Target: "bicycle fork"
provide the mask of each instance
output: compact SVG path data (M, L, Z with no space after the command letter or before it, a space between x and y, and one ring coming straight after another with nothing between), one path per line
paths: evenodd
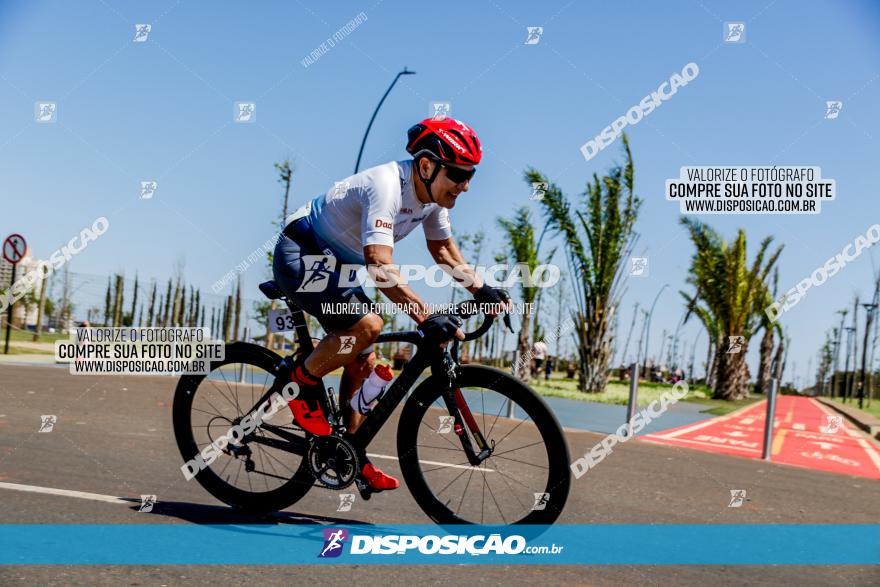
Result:
M450 414L454 417L453 430L459 438L471 466L477 466L490 457L494 450L494 440L489 444L483 435L459 387L452 387L454 383L450 382L450 387L445 390L443 394L444 401Z

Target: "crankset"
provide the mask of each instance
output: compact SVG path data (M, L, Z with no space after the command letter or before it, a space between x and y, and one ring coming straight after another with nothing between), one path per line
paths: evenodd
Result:
M343 438L336 436L322 436L313 438L307 454L307 463L312 474L319 483L326 488L334 490L340 490L348 487L354 482L360 470L360 464L357 452L352 444Z

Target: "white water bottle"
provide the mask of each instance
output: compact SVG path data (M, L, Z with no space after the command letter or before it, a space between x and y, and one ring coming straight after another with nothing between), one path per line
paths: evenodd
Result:
M361 414L367 414L372 408L372 404L385 390L388 384L394 377L389 365L381 364L376 366L371 374L364 382L361 387L351 399L350 404L352 408Z

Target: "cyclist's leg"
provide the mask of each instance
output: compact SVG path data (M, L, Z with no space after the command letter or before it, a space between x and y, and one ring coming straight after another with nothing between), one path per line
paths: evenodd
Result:
M362 317L350 328L330 332L316 347L306 360L305 365L309 373L319 378L340 367L347 365L355 360L360 352L372 344L381 332L383 325L382 317L371 313Z
M283 292L304 311L317 319L328 334L307 357L295 359L290 378L299 385L301 392L298 398L290 402L292 412L299 425L315 435L330 434L331 428L319 404L322 387L321 378L331 371L350 362L363 349L373 342L383 327L381 317L369 311L369 299L360 287L349 287L341 282L339 270L334 262L328 264L328 254L315 255L311 246L282 236L276 246L273 267L276 283ZM316 285L306 287L307 279L316 273L314 260L317 256L323 261L322 278Z
M359 354L356 359L345 365L340 384L340 403L345 419L347 430L352 433L356 431L366 417L350 407L352 397L372 371L375 365L376 355L369 347L366 352Z
M276 245L273 263L273 270L276 283L289 299L293 301L304 311L317 319L327 334L305 361L305 365L310 374L318 378L347 363L375 340L382 328L382 317L369 311L371 302L361 287L340 283L340 274L335 262L326 264L327 254L318 255L306 245L282 236ZM314 276L314 271L305 266L320 256L328 267L317 286L306 288L304 282Z

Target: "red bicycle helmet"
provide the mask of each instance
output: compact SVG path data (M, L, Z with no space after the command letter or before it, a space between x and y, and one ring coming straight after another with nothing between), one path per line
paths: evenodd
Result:
M482 155L482 149L479 139L474 131L467 125L458 120L448 117L436 117L425 119L408 130L407 152L417 158L428 153L443 162L455 165L479 165Z

